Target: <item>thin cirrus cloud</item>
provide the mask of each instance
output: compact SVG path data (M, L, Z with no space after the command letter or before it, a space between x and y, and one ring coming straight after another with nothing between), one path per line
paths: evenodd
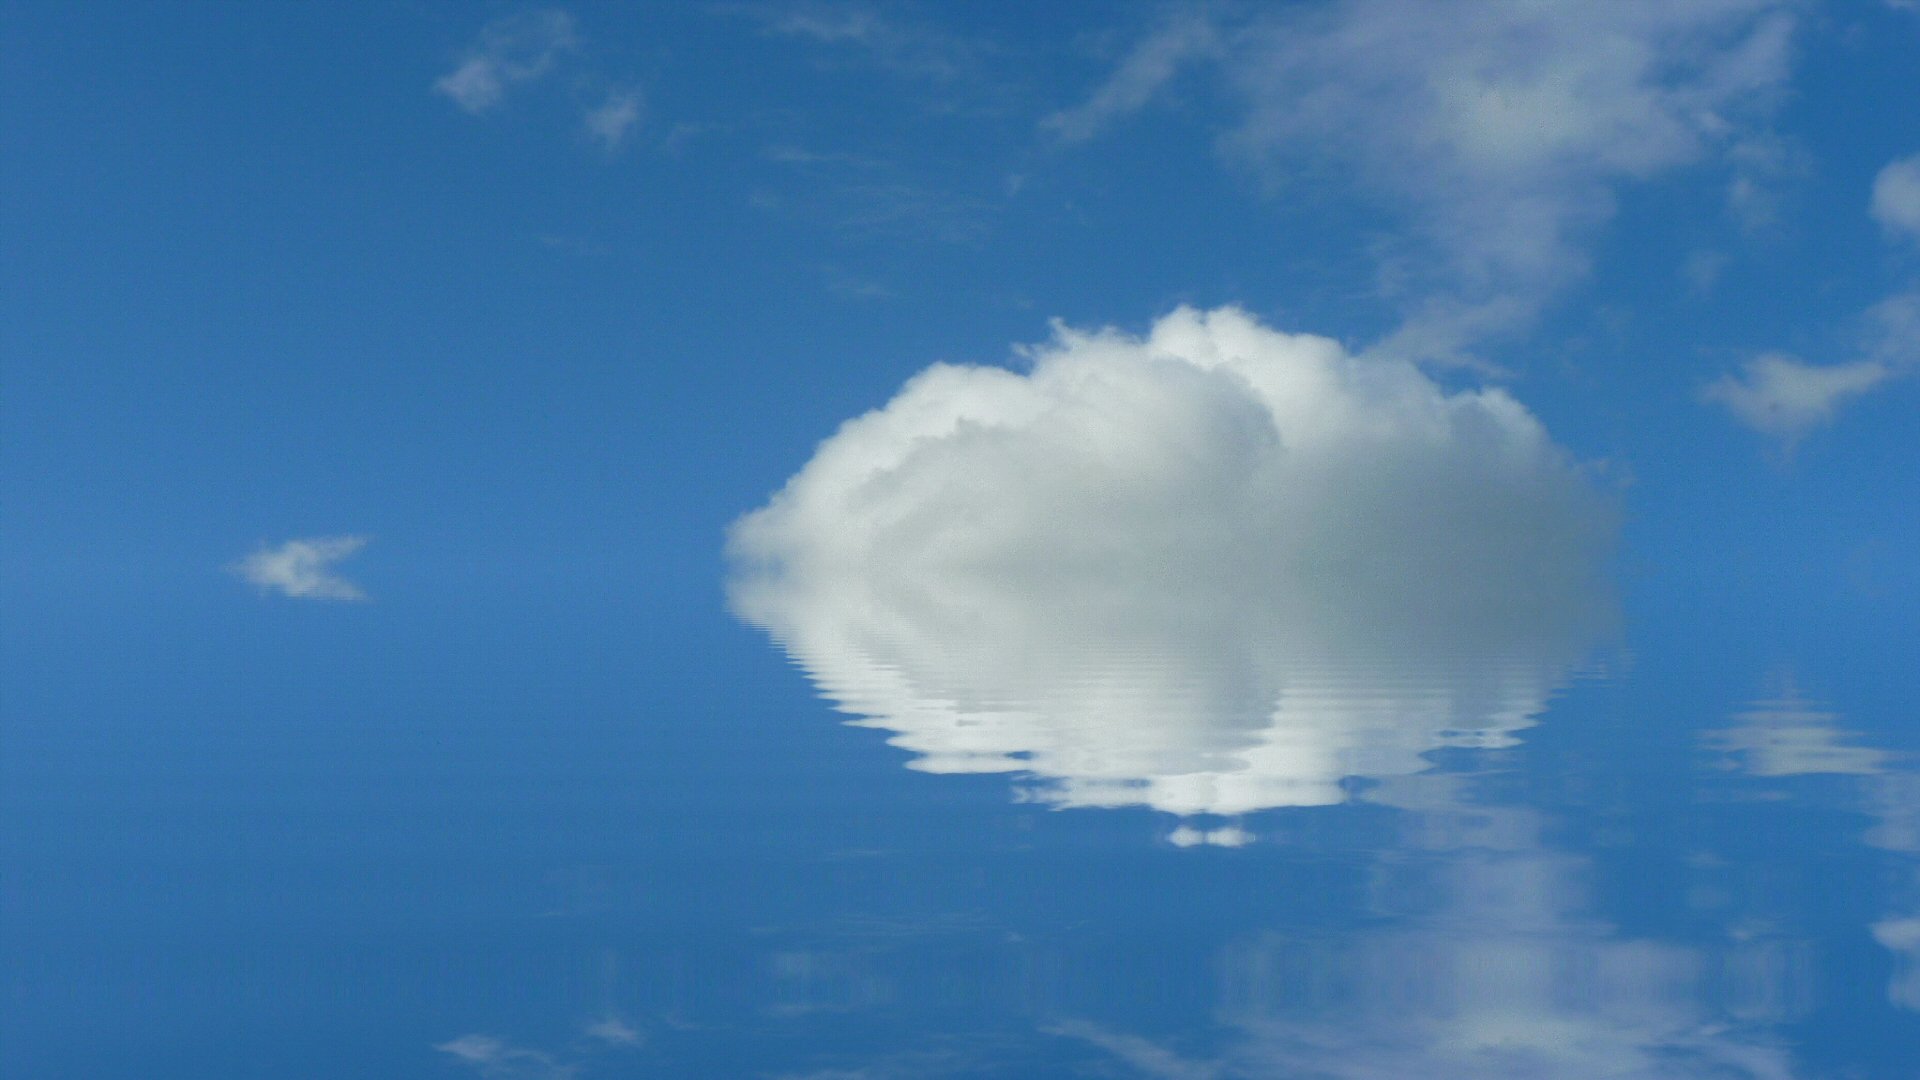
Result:
M1240 110L1221 143L1226 155L1280 182L1330 166L1406 217L1407 230L1381 262L1381 291L1404 307L1404 322L1375 351L1427 361L1471 361L1475 344L1523 325L1555 294L1586 273L1585 240L1613 215L1616 187L1719 157L1738 173L1734 186L1752 201L1759 179L1745 163L1771 161L1761 121L1790 73L1791 5L1780 0L1640 0L1477 3L1466 18L1457 6L1405 0L1342 0L1333 4L1269 7L1237 21L1197 6L1182 7L1144 40L1085 101L1043 120L1043 126L1067 141L1091 139L1150 103L1186 69L1211 72Z
M1419 773L1435 748L1508 745L1538 714L1608 610L1602 567L1613 536L1613 504L1515 399L1498 389L1449 393L1409 362L1352 356L1331 339L1273 331L1239 309L1174 311L1143 337L1057 328L1053 341L1029 352L1031 371L937 365L912 379L888 405L844 424L766 506L736 522L729 536L730 600L738 616L770 633L854 723L887 730L924 772L1022 772L1034 781L1022 796L1055 806L1146 806L1186 816L1341 802L1345 777ZM1178 840L1235 846L1249 838L1236 828L1191 829Z
M357 585L334 572L333 567L366 546L370 539L363 536L333 536L290 540L277 546L265 547L240 561L232 568L242 578L261 589L296 598L353 601L366 600L366 595Z
M468 113L481 114L500 105L513 87L537 81L548 73L561 55L577 47L578 40L572 15L560 10L537 10L503 17L486 24L457 67L434 83L434 88Z

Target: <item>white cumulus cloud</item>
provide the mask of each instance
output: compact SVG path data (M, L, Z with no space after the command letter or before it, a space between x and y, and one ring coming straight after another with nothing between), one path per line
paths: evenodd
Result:
M1277 332L1237 309L1181 309L1160 320L1145 337L1057 328L1053 341L1029 352L1030 372L939 364L913 378L887 406L846 423L772 499L730 531L734 610L781 642L839 708L890 732L925 771L1022 771L1035 778L1034 799L1061 806L1147 805L1184 815L1339 802L1344 777L1417 773L1439 747L1504 745L1538 713L1605 607L1600 566L1612 538L1612 507L1519 402L1500 389L1448 392L1409 362L1352 356L1331 339Z
M498 105L512 86L537 80L547 73L561 54L578 46L572 15L560 10L537 10L504 17L486 25L457 67L434 83L434 88L468 113L482 113Z
M369 542L365 536L335 536L291 540L276 547L265 547L237 563L234 569L241 577L264 590L276 591L290 597L341 600L362 600L367 598L358 586L333 572L332 566L362 549Z

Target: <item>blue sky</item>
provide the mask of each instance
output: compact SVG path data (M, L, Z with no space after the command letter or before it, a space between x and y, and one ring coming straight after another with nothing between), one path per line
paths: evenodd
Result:
M420 590L611 586L690 605L716 598L720 531L784 480L840 421L881 404L906 377L935 360L1019 364L1013 347L1046 339L1049 320L1141 330L1177 305L1240 305L1280 330L1329 335L1357 351L1401 346L1445 383L1507 386L1575 456L1631 478L1638 557L1710 570L1736 546L1780 567L1838 566L1864 546L1911 550L1915 488L1910 324L1875 345L1869 311L1920 286L1920 240L1890 194L1875 220L1875 177L1920 149L1920 112L1902 107L1920 71L1920 15L1893 3L1610 5L1541 44L1517 17L1434 18L1417 41L1375 31L1413 18L1395 5L869 5L821 3L617 7L8 5L5 204L7 574L26 608L97 594L110 606L234 587L226 568L262 543L347 534L374 538L350 565L380 603ZM1870 389L1835 397L1831 420L1755 433L1704 389L1768 352L1810 365L1883 364ZM1441 91L1503 103L1471 113Z

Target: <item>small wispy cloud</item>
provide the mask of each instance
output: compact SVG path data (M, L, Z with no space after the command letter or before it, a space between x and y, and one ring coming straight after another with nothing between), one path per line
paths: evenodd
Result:
M590 1038L612 1046L623 1047L636 1047L644 1044L645 1038L640 1031L617 1016L608 1016L585 1027L585 1034Z
M1891 373L1885 365L1871 359L1836 365L1812 364L1786 354L1767 353L1745 362L1740 372L1724 375L1702 389L1703 400L1726 407L1742 424L1793 445L1811 431L1830 422L1841 405L1881 384Z
M602 103L585 114L584 123L590 135L610 151L618 148L643 116L643 97L638 90L629 88L611 91Z
M1080 105L1054 113L1042 121L1042 128L1066 142L1076 142L1088 140L1121 118L1142 108L1189 63L1216 55L1222 46L1215 24L1199 9L1180 9L1134 47L1116 70Z
M863 301L875 301L896 299L898 295L896 291L880 280L855 274L840 267L828 265L822 268L827 291L845 299Z
M1682 276L1694 294L1702 295L1712 292L1731 260L1725 253L1711 250L1699 250L1689 254L1682 266Z
M880 67L901 75L942 82L959 78L970 70L973 48L968 42L940 28L902 19L897 8L887 9L853 0L814 0L810 2L750 5L740 8L758 21L764 34L808 40L821 45L859 50Z
M351 601L366 600L366 595L357 585L333 572L331 567L365 547L370 538L363 536L334 536L291 540L276 547L265 547L235 564L233 570L245 580L265 591L274 591L290 597Z
M583 1073L600 1075L608 1055L624 1054L646 1044L644 1033L620 1017L609 1014L583 1027L579 1036L550 1051L516 1044L498 1036L478 1032L466 1034L433 1047L479 1075L480 1080L572 1080Z
M1770 132L1756 131L1734 141L1726 150L1725 157L1733 172L1725 194L1727 211L1741 229L1749 233L1760 233L1780 225L1787 193L1793 182L1810 173L1811 166L1804 152L1792 141Z
M497 1037L478 1033L465 1035L433 1047L477 1071L484 1080L569 1080L577 1074L576 1066L562 1063L547 1053L515 1046Z
M480 114L500 105L512 86L537 80L549 72L560 55L578 46L573 16L561 10L537 10L507 16L487 24L457 67L434 83L434 89L471 114Z
M1870 211L1874 219L1891 232L1904 235L1920 241L1920 153L1888 164L1877 174L1872 191Z

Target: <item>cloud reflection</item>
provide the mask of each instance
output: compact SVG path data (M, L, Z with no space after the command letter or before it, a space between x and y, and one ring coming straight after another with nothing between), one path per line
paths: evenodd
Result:
M1632 937L1602 917L1592 893L1602 870L1592 858L1552 846L1564 823L1531 807L1477 803L1445 774L1392 781L1398 804L1422 807L1404 819L1403 847L1370 870L1370 919L1343 932L1269 931L1227 946L1220 958L1216 1013L1226 1030L1212 1052L1201 1058L1086 1022L1047 1030L1086 1041L1141 1075L1215 1078L1312 1077L1318 1080L1695 1080L1785 1080L1798 1074L1781 1027L1806 1018L1816 981L1803 941L1758 928L1699 943ZM1894 939L1907 928L1889 922L1884 935Z
M1813 774L1873 775L1882 772L1889 755L1879 749L1850 743L1856 736L1838 727L1839 715L1802 696L1790 679L1784 679L1784 688L1777 696L1753 702L1747 709L1734 715L1735 726L1703 733L1706 745L1729 755L1743 772L1763 778Z
M766 507L740 520L730 536L733 609L782 644L836 706L916 755L911 767L932 772L1026 772L1030 799L1061 807L1147 806L1187 816L1342 802L1348 778L1407 775L1427 768L1433 750L1512 746L1606 618L1601 568L1613 532L1611 506L1520 404L1500 390L1449 391L1406 362L1351 356L1330 339L1279 333L1232 308L1171 313L1143 337L1057 328L1053 342L1029 352L1031 372L939 365L914 378L888 406L845 424ZM1190 842L1240 843L1235 830L1177 834Z
M1336 942L1273 938L1253 943L1228 960L1226 1015L1245 1038L1230 1053L1224 1075L1377 1078L1580 1080L1595 1077L1647 1080L1717 1077L1782 1080L1794 1075L1791 1053L1768 1029L1790 1018L1792 959L1770 940L1724 946L1724 953L1626 937L1578 910L1585 860L1545 851L1469 854L1444 868L1443 907L1408 927ZM1715 983L1753 982L1716 1003Z

